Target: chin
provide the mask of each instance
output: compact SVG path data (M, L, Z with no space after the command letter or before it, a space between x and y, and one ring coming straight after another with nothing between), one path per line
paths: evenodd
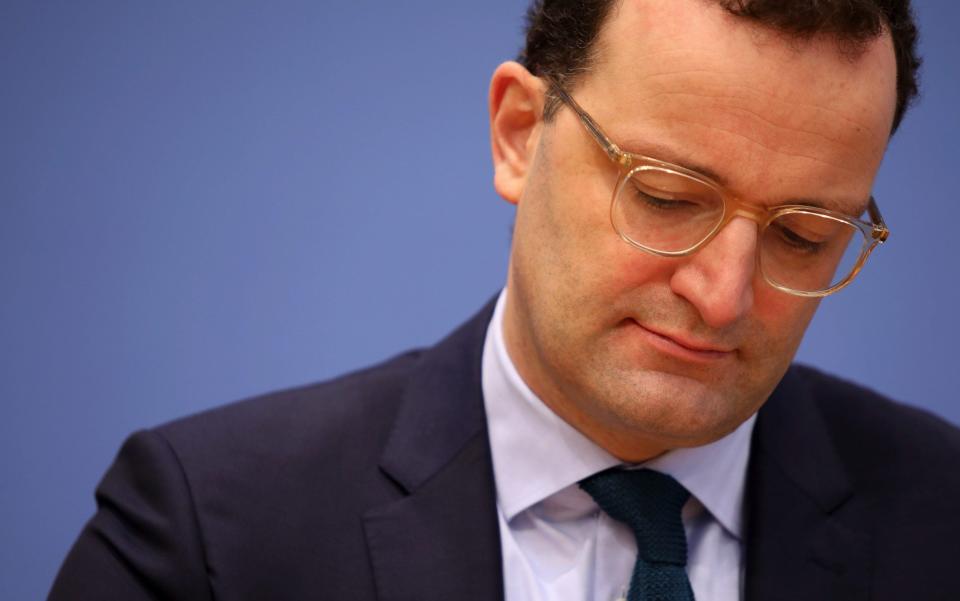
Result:
M719 439L733 431L756 410L739 394L735 394L723 387L717 388L695 378L661 372L644 372L627 379L634 381L632 386L618 386L619 390L607 390L601 395L594 396L595 399L605 399L607 418L612 420L611 427L621 433L624 438L649 441L664 449L701 446Z

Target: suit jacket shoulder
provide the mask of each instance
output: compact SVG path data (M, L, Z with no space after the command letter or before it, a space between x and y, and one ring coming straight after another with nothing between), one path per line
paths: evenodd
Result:
M925 410L896 402L875 391L808 367L799 366L795 368L804 380L810 395L823 415L831 438L840 455L847 463L847 470L858 487L900 496L912 484L925 483L943 489L960 491L960 471L955 467L960 454L960 429Z
M153 430L170 444L186 474L192 491L197 498L208 499L221 496L241 506L267 496L290 498L303 497L310 486L331 486L334 474L345 476L340 493L349 492L342 488L361 489L369 485L362 475L374 472L401 402L408 379L423 352L411 351L375 366L324 382L277 392L230 404L171 422Z
M326 382L258 397L194 415L130 436L97 489L98 509L66 559L51 592L51 599L282 599L327 598L376 599L432 598L495 599L500 576L494 490L479 382L479 358L492 303L477 316L430 350L408 352L385 363ZM467 539L476 544L467 552L457 549Z

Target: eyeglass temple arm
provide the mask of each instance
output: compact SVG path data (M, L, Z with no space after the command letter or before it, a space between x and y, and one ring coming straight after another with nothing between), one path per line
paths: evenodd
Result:
M889 235L889 231L881 214L878 206L873 196L871 196L869 201L867 210L873 225L873 238L879 242L882 243L886 241Z
M551 79L545 78L551 90L555 94L576 113L588 131L601 146L609 157L613 161L626 167L631 163L629 156L625 153L614 143L610 140L600 127L578 104L560 85Z

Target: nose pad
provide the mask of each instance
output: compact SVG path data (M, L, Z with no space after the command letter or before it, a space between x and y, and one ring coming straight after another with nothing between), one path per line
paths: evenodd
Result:
M753 286L757 272L758 225L746 217L735 217L709 242L692 255L684 259L675 270L670 281L671 289L696 307L705 323L714 328L722 328L740 320L753 306Z

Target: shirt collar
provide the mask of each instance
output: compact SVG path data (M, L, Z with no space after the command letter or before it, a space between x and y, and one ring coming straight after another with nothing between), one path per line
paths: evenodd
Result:
M486 335L482 359L482 385L495 477L498 504L508 522L518 514L595 473L623 463L594 443L550 410L532 391L521 378L507 352L502 332L504 307L507 293L505 288L500 295ZM756 416L751 416L733 432L714 442L700 447L676 449L647 462L643 466L671 475L683 485L732 536L740 538L742 529L741 513L751 435Z

